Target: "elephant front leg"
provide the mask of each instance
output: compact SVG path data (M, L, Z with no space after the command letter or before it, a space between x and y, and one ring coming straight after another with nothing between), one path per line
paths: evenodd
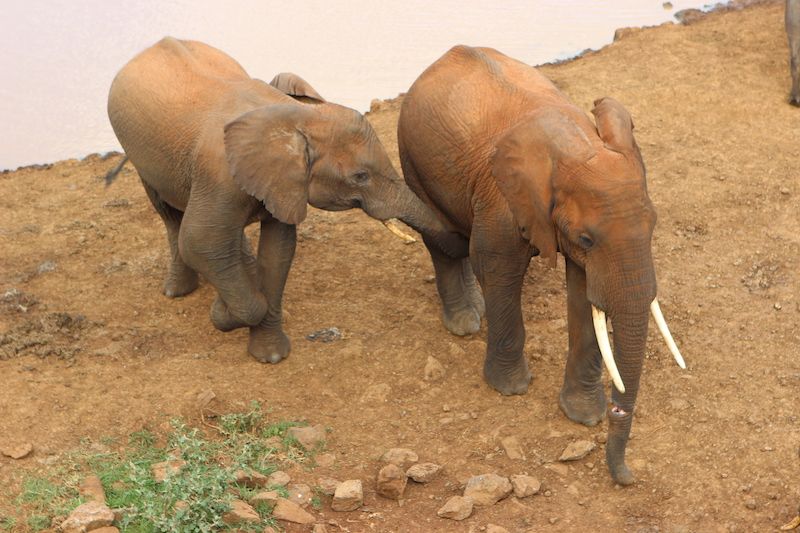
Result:
M504 395L522 394L527 391L531 376L524 354L525 331L521 309L521 290L530 257L528 245L513 231L504 234L473 228L470 257L475 274L483 290L488 330L487 351L484 366L484 379L494 388Z
M277 363L289 355L290 349L290 342L282 328L282 298L286 282L296 248L296 226L282 223L274 219L262 221L256 266L259 289L265 296L267 301L267 312L259 324L250 328L250 336L248 350L251 355L261 362Z
M591 306L586 296L586 280L585 271L567 257L566 264L569 347L563 386L559 398L559 406L569 419L588 426L596 425L604 418L606 411L606 402L602 376L602 359L594 332L592 319Z

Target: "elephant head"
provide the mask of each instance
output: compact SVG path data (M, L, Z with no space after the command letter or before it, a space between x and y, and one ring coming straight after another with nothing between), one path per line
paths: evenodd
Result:
M448 231L431 210L412 192L394 169L384 148L367 120L359 112L334 104L322 102L314 105L290 104L273 104L247 112L225 126L225 148L229 169L235 182L246 192L262 201L269 212L277 219L288 224L297 224L306 218L308 204L321 209L335 211L358 207L374 218L381 220L397 218L434 239L445 250L455 253L467 247L465 239Z
M624 461L625 449L630 430L645 350L650 309L679 363L684 364L663 320L656 298L656 281L650 243L657 216L647 193L644 164L634 138L632 118L620 103L608 97L595 101L596 130L587 117L574 108L540 108L498 139L491 170L524 236L554 266L557 252L561 252L585 272L586 298L591 306L598 346L615 385L609 412L608 463L614 480L627 485L634 480ZM611 351L606 325L606 315L612 322L616 357Z

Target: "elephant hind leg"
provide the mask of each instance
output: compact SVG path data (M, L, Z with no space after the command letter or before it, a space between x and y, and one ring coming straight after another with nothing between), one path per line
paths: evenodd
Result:
M143 186L153 206L165 224L171 259L164 285L163 291L166 296L172 298L186 295L194 291L198 286L198 274L184 262L180 254L178 242L180 229L183 216L183 212L171 206L162 200L158 192L142 179Z
M423 236L426 245L431 255L436 277L437 289L442 303L443 311L442 317L445 327L453 334L462 336L474 333L480 329L481 319L485 311L485 306L483 296L477 282L468 258L454 259L441 252L436 245Z

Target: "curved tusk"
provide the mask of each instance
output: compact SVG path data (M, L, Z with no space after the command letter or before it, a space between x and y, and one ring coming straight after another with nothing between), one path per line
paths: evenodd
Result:
M686 364L671 334L668 327L656 298L651 304L650 309L660 332L667 344L669 349L671 352L680 368L686 369Z
M595 333L598 344L603 360L615 386L621 393L625 393L625 388L623 382L616 365L609 340L605 313L592 305L592 314Z

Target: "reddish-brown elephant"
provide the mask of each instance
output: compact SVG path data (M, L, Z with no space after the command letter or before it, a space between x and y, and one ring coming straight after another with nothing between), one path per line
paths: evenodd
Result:
M631 117L618 101L606 97L595 102L593 122L535 69L491 49L456 46L429 67L415 82L402 103L398 132L401 162L407 183L450 227L470 240L468 257L449 254L429 239L424 239L433 259L446 328L459 335L477 332L484 310L489 325L484 375L487 382L503 394L524 394L531 378L523 351L525 337L520 298L524 276L531 257L539 255L554 266L558 251L566 258L567 302L569 348L559 406L570 419L590 426L609 415L607 459L613 479L623 485L635 480L624 459L640 379L651 309L680 366L684 365L658 308L651 242L657 214L647 194L644 165L634 137ZM602 361L606 364L615 386L607 409L602 377ZM610 348L605 316L612 321L616 356Z
M236 61L217 49L199 42L165 38L132 59L116 76L109 91L108 114L117 137L138 172L150 200L165 224L172 259L163 292L170 298L190 293L197 287L199 272L217 289L218 296L211 310L212 323L221 331L250 326L249 353L261 361L276 363L288 355L290 344L281 326L282 295L296 245L295 225L305 220L308 204L330 211L360 207L373 218L399 218L448 248L467 248L463 237L446 231L434 213L417 198L398 175L373 129L359 112L325 101L305 81L289 73L276 76L271 85L250 77ZM253 257L243 233L245 225L258 221L261 227L257 256Z

